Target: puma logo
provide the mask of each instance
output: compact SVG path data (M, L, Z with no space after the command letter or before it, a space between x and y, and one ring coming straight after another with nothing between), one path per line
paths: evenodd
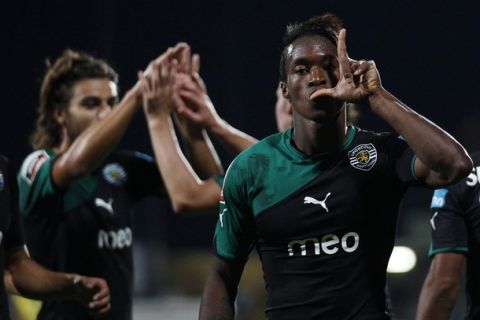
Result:
M100 198L95 198L95 205L98 207L100 207L106 210L107 210L112 216L114 212L113 209L113 199L111 198L109 198L108 202Z
M329 192L324 199L324 200L321 201L316 199L315 198L306 196L304 199L304 204L310 204L319 205L327 212L329 212L327 205L326 207L326 202L327 198L331 195L331 192Z

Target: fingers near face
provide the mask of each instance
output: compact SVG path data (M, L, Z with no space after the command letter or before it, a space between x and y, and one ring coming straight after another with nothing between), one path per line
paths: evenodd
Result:
M350 76L352 71L351 72L350 62L347 54L346 45L346 29L341 29L338 36L337 52L339 61L340 77L345 77L345 75Z

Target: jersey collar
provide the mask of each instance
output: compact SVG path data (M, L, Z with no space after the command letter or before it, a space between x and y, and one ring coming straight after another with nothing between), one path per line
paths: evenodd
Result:
M357 132L357 128L350 124L347 128L347 134L345 139L341 146L336 151L323 153L312 156L306 154L294 147L292 142L293 136L293 128L290 128L283 133L282 143L287 152L291 155L296 158L304 159L321 160L332 156L347 149L348 149L355 137Z

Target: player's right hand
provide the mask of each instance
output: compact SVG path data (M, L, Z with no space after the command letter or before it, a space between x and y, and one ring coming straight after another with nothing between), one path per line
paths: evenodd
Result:
M86 277L77 275L74 279L74 295L76 300L81 304L89 309L91 316L97 319L105 317L111 308L109 287L104 279L93 277Z

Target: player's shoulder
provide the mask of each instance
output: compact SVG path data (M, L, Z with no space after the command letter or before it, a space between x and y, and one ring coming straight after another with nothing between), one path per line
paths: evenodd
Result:
M229 182L242 180L245 181L249 179L253 174L257 173L259 169L264 167L265 163L264 159L267 159L273 156L278 152L279 146L286 132L279 132L271 135L261 140L243 151L233 159L226 173L224 180Z
M402 136L395 132L380 131L380 132L368 130L362 128L356 127L352 127L356 132L355 136L355 140L367 140L374 141L378 143L382 143L391 140L400 140L404 141L404 138Z
M247 158L252 155L264 153L271 153L277 151L281 143L289 133L289 128L287 131L276 133L268 136L262 139L239 154L240 158Z

